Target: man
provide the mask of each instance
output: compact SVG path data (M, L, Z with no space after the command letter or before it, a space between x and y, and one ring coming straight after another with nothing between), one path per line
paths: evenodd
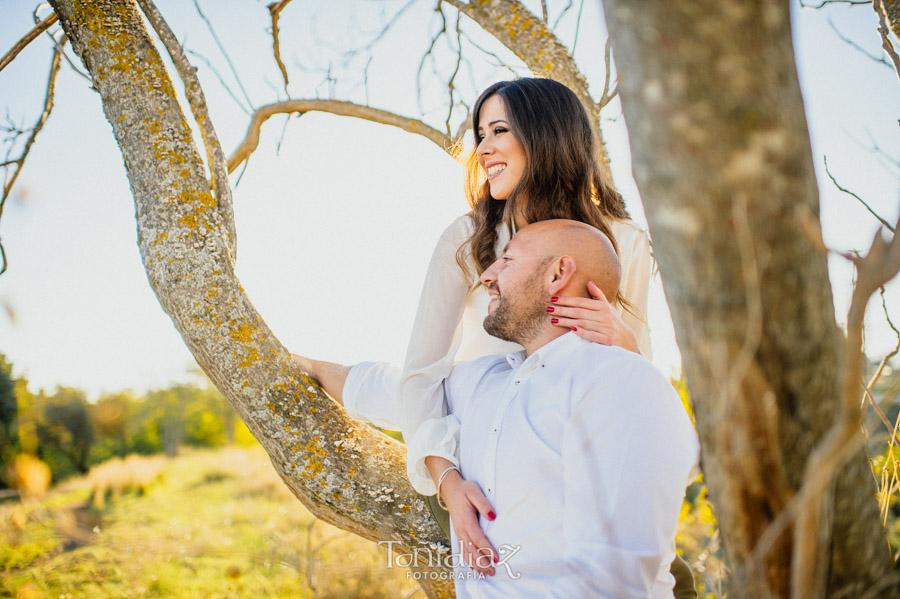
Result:
M460 423L459 466L467 483L452 471L446 472L440 491L453 514L460 484L479 484L491 506L480 506L481 526L492 548L454 529L453 548L461 548L464 559L456 568L457 597L529 597L587 598L672 597L673 579L668 570L675 555L675 530L685 489L697 473L698 441L680 400L667 380L643 357L620 348L594 344L547 322L546 306L555 296L588 296L587 283L593 279L607 297L614 297L619 284L619 265L610 241L595 228L576 221L543 221L521 229L494 264L480 277L492 298L484 325L490 334L521 344L526 350L505 357L491 356L455 366L445 386L450 412ZM465 562L493 576L474 575Z
M606 297L615 297L621 273L612 243L594 227L570 220L538 222L521 229L481 279L492 298L484 325L489 334L521 344L525 350L508 356L490 356L455 366L444 385L452 422L458 422L460 473L442 464L431 470L454 518L455 579L458 598L557 597L561 599L591 598L672 597L675 530L685 488L697 474L698 441L677 394L665 378L644 358L621 348L591 343L549 322L546 308L554 297L572 296L589 297L587 283L594 280ZM329 364L337 393L347 377L347 367ZM397 413L377 417L387 427L401 418ZM694 592L689 569L684 575L688 594ZM482 516L480 523L470 514L473 503ZM363 363L360 369L378 366Z

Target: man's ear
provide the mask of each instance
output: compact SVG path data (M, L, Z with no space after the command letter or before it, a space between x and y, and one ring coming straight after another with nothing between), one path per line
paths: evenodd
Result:
M559 258L554 262L550 272L551 280L549 290L552 295L558 295L560 291L568 287L575 275L577 269L575 260L571 256L565 255Z

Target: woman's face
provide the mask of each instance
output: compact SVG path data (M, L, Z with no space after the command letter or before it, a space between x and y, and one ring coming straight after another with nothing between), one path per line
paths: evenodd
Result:
M477 145L476 152L477 160L486 173L490 188L491 196L496 199L506 200L523 175L526 163L524 148L510 129L505 106L501 97L495 94L483 102L479 115L479 127L476 136Z

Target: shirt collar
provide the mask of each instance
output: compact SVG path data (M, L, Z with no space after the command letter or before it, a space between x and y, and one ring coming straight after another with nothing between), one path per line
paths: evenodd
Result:
M526 358L524 350L508 354L505 359L514 371L526 365L533 365L532 368L545 367L563 361L572 353L582 347L591 343L580 337L572 331L566 333L542 346Z

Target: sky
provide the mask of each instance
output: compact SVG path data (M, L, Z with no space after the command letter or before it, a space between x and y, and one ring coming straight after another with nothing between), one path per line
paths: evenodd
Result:
M294 119L274 118L264 127L259 147L244 172L232 175L238 243L237 273L248 295L282 343L294 352L346 363L369 359L399 362L403 357L428 259L443 228L468 209L462 193L462 168L425 138L360 120L313 113ZM90 398L127 388L140 392L193 378L194 360L150 289L137 249L134 207L123 163L98 98L86 80L65 65L58 79L55 108L32 151L0 221L0 234L10 266L0 281L0 350L35 391L63 385L84 389ZM900 81L893 71L841 40L835 29L873 55L882 56L872 7L831 5L825 11L804 10L792 3L795 47L821 194L823 236L830 248L866 250L879 225L857 201L835 189L824 172L823 156L842 185L856 192L887 220L895 223L900 205L898 115ZM281 15L282 54L291 74L290 92L294 98L331 97L369 103L442 126L446 115L446 87L431 71L447 72L453 66L443 38L433 64L426 60L418 95L416 71L433 34L441 27L432 2L416 2L398 18L391 32L373 46L371 64L365 51L348 59L345 49L364 46L406 1L337 3L309 0L291 4ZM250 119L242 104L262 105L286 97L272 55L266 1L202 0L200 5L226 46L250 101L245 98L192 2L159 0L157 6L192 54L226 155L239 145ZM16 125L31 125L42 102L51 52L50 40L43 36L0 73L0 106ZM602 114L614 178L635 221L647 226L632 177L625 120L616 100ZM598 96L602 88L605 29L599 3L586 1L574 55ZM649 320L656 366L673 376L681 363L658 277L651 288ZM459 100L471 103L482 87L513 75L488 56L458 77ZM0 0L0 51L4 52L31 27L31 3ZM869 311L866 350L880 357L896 343L875 299ZM838 320L842 322L848 308L852 268L836 255L829 262ZM499 44L462 22L472 42L510 60ZM559 22L558 35L571 48L576 34L574 9ZM887 300L900 319L900 284L888 287ZM454 130L466 110L460 107L451 116ZM552 20L561 3L550 3ZM231 98L214 69L238 99ZM451 29L456 16L447 8Z

